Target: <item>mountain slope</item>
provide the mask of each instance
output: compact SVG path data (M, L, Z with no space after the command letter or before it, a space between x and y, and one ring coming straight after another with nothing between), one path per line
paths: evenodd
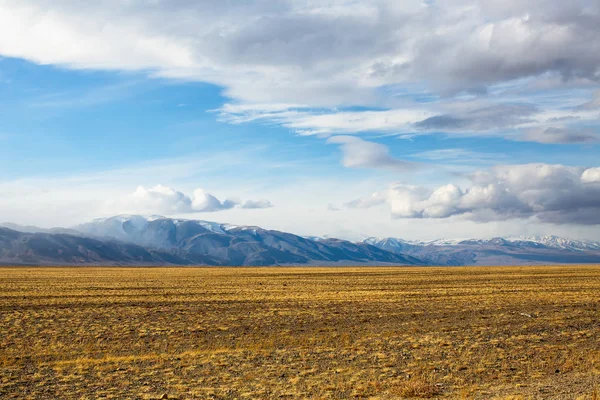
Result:
M166 250L177 250L192 254L208 256L228 265L271 265L294 264L340 264L349 263L372 264L380 263L414 265L423 263L416 258L388 252L371 245L331 239L316 241L288 233L263 229L259 227L237 226L204 221L173 219L156 216L146 218L139 216L123 215L110 218L100 219L74 227L83 234L101 237L108 237L148 247Z
M205 256L176 251L162 251L149 249L133 244L120 242L113 240L100 240L87 237L64 234L32 233L20 232L5 228L0 228L0 264L7 265L78 265L91 264L114 265L218 265L218 260Z

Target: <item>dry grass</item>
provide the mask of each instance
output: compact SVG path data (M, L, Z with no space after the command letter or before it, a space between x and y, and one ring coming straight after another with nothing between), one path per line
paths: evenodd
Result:
M419 377L413 377L400 384L395 388L390 389L390 393L398 395L404 398L433 398L440 394L440 389L428 379L423 377L417 376Z
M253 269L199 268L0 268L0 399L104 398L253 399L270 398L393 399L414 397L480 399L597 399L600 380L600 266L573 266L565 267L463 268L262 268Z

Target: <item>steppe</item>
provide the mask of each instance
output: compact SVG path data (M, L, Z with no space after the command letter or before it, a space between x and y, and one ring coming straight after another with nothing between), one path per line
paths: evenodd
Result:
M156 399L353 399L451 398L470 399L598 399L600 395L600 266L491 267L237 268L52 268L0 267L0 399Z

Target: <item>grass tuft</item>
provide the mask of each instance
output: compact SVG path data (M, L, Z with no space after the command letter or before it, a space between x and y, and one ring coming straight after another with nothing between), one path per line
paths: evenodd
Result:
M401 383L391 391L392 394L396 394L406 398L433 398L441 393L440 389L430 380L420 376L412 377L406 381Z

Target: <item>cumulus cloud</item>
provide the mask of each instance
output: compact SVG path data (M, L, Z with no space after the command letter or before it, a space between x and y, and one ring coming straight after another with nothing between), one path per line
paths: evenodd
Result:
M237 201L228 199L223 201L218 200L216 197L202 189L197 189L193 191L193 195L191 198L191 203L190 212L209 212L230 209L240 204Z
M133 194L129 195L125 201L134 207L139 208L156 210L160 213L172 213L189 212L191 209L192 199L182 193L161 185L158 185L152 188L147 189L140 185Z
M191 197L181 192L165 186L158 185L148 189L142 186L138 187L135 192L125 197L118 206L121 210L124 209L132 212L152 214L173 214L203 212L213 212L235 208L254 209L267 208L272 206L268 200L260 200L256 201L250 200L243 202L236 200L227 199L222 201L211 194L202 189L195 189Z
M551 72L558 73L565 79L580 77L594 81L600 78L598 55L583 54L600 49L600 43L597 39L600 25L600 4L591 1L571 2L531 0L517 1L480 0L443 18L441 22L447 22L454 17L457 23L454 29L445 24L446 29L438 30L420 42L413 65L421 68L422 73L436 75L439 85L448 90L466 89L483 90L491 83L529 77ZM463 1L445 2L448 8L467 4Z
M562 224L566 223L586 225L600 224L600 168L588 168L541 164L516 165L498 166L486 171L479 171L471 176L472 185L465 189L451 183L434 189L403 185L393 185L386 190L349 203L350 207L370 207L386 202L391 208L392 216L396 218L446 218L457 216L476 221L482 221L512 219L534 219L541 222Z
M399 170L405 171L416 168L415 163L397 159L391 156L387 147L377 143L366 141L354 136L333 136L327 140L327 143L340 145L343 154L342 163L345 167L352 168L369 168Z
M600 167L595 167L597 168L591 168L584 171L581 177L582 182L585 183L589 184L596 183L600 183Z

